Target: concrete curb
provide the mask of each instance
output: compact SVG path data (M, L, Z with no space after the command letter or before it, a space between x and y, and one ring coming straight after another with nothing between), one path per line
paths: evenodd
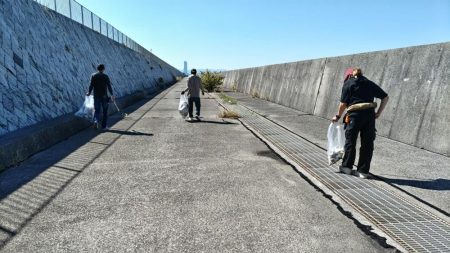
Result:
M77 117L72 113L65 115L12 132L0 137L0 172L8 168L16 165L33 155L83 130L93 124L87 120ZM142 90L126 96L117 99L116 102L120 109L127 107L143 99L148 95L157 93L160 90L157 88ZM109 115L113 114L117 112L115 105L109 107ZM164 89L174 85L169 83Z

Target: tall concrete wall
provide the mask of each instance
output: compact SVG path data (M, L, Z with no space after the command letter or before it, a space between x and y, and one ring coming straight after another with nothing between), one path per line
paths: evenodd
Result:
M88 87L90 75L94 72L96 64L103 63L107 66L106 72L111 78L114 91L118 97L133 93L139 90L154 88L161 76L166 83L173 82L176 76L181 76L180 72L152 54L142 55L128 48L59 14L45 8L31 0L0 0L0 135L49 119L73 112L79 108L84 99L84 95Z
M238 91L250 94L255 93L261 98L325 118L331 118L337 111L342 85L344 70L350 67L362 67L365 76L377 83L390 95L390 101L382 116L377 122L378 134L401 142L450 156L450 43L436 44L336 57L236 70L225 72L225 80L224 85L229 88L236 87Z

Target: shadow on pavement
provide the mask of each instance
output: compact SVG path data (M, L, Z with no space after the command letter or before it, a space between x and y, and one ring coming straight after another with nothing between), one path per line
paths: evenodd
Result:
M380 179L390 184L403 185L419 188L431 190L444 191L449 191L450 189L450 180L441 178L433 180L423 180L401 179L393 179L380 176L376 176Z
M86 168L116 141L122 135L140 135L153 136L153 134L133 131L112 130L106 131L98 131L91 129L86 129L79 133L68 141L64 141L34 155L18 166L10 168L0 173L0 250L16 235L44 208L61 192ZM165 90L161 90L122 110L127 113L132 113ZM110 117L110 124L114 125L122 119L117 113ZM95 142L91 141L101 134L104 135L105 143Z
M200 123L217 124L234 125L238 124L238 123L226 121L217 121L201 120L191 120L193 121L188 121L186 122L193 123Z
M103 132L105 132L114 133L122 135L139 136L154 136L154 134L149 133L145 133L133 130L132 131L114 130L110 129Z

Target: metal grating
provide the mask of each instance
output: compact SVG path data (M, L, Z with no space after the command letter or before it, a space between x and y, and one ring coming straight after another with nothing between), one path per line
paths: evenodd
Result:
M409 252L450 252L450 223L440 218L419 206L405 199L376 180L363 180L356 177L338 173L338 165L328 166L326 152L313 144L241 105L222 105L239 113L241 117L241 122L246 125L256 133L279 150L292 161L338 196L379 229Z

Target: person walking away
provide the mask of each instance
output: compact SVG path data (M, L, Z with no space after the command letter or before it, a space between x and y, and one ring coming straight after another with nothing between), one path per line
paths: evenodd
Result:
M105 68L104 63L97 66L98 72L94 73L91 77L89 89L86 95L89 96L93 90L94 94L94 107L95 111L94 116L94 128L97 129L99 128L100 118L100 112L101 110L103 115L101 123L101 127L104 131L108 129L107 123L108 117L108 107L110 99L108 96L108 90L112 98L113 102L115 99L110 81L108 75L104 74Z
M185 92L189 92L188 93L189 113L187 121L192 121L193 115L193 106L195 102L196 112L196 116L195 116L197 120L200 120L200 110L201 106L200 97L200 92L201 90L203 96L204 94L204 90L202 85L201 78L197 76L197 70L192 68L191 73L192 74L188 77L187 84L187 88L183 91L181 92L182 96Z
M332 118L332 122L337 122L346 108L348 120L345 121L347 125L345 135L346 139L344 149L345 153L340 168L340 172L347 174L353 174L361 178L368 178L369 174L370 166L374 148L374 142L376 134L375 121L382 113L389 99L388 94L377 85L362 75L362 70L358 68L354 68L351 76L343 85L340 102L337 115ZM356 153L356 145L358 134L361 134L361 144L359 158L357 166L357 170L353 173L353 169ZM381 103L376 113L375 111L376 105L374 98L381 98Z

